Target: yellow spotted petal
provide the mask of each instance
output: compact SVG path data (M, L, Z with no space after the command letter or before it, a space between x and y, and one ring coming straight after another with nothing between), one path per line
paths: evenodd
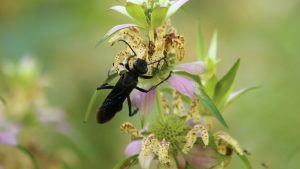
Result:
M186 154L191 150L197 139L198 135L198 131L194 128L190 130L187 134L185 140L186 138L186 142L182 150L182 152Z
M237 141L228 134L224 132L220 131L221 132L218 132L214 134L214 138L217 140L220 139L224 141L230 145L231 145L233 149L237 152L238 155L243 155L243 153L244 155L243 150Z
M127 134L131 135L132 139L134 139L142 136L140 135L138 130L129 122L126 122L122 124L120 128L122 132L126 133Z
M186 118L187 121L191 120L195 123L199 123L200 121L200 115L198 111L199 101L199 100L197 96L193 96L190 106L187 116L187 120Z
M153 149L153 145L155 138L154 139L154 134L152 134L148 136L143 140L141 151L141 152L143 156L147 156L151 151Z
M202 125L195 125L194 128L194 130L198 132L199 134L199 132L201 133L201 137L204 144L206 147L209 143L209 136L208 131L206 127Z
M158 156L158 158L160 162L161 163L169 167L171 165L171 161L169 155L169 149L170 143L166 141L165 140L165 139L159 143Z
M121 51L117 53L115 57L115 60L113 65L115 69L118 73L120 73L119 66L123 59L127 57L128 56L128 52L124 51Z
M162 101L161 99L162 103L162 106L164 110L165 114L169 114L170 113L170 109L169 104L165 96L162 95L162 92L161 95Z
M185 111L181 96L179 92L175 90L173 92L173 110L174 114L179 115L177 116L182 117L186 115L186 111Z

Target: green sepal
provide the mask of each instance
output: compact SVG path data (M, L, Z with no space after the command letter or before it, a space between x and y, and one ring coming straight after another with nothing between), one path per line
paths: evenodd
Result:
M125 7L127 12L128 12L128 13L133 19L136 23L144 28L146 28L148 26L147 19L144 12L143 8L139 5L132 3L127 3Z
M99 90L95 90L90 100L86 111L85 114L83 122L86 123L92 111L92 109L100 93L100 92L97 91ZM119 75L115 72L111 74L108 74L108 75L104 83L108 83L118 76Z
M248 169L252 169L252 167L247 157L248 156L242 155L238 155L238 156L246 166L247 168Z
M205 90L210 98L213 98L215 90L215 87L218 81L217 77L214 75L212 75L210 79L206 82L204 88L205 86Z
M178 0L174 2L169 8L167 14L167 18L171 17L174 13L176 13L178 9L180 9L183 5L189 1L190 0Z
M215 30L213 34L212 39L210 45L210 46L207 56L208 54L208 58L210 58L215 64L217 61L217 39L218 35L217 37L218 34L216 30Z
M205 51L204 40L200 25L199 21L196 21L196 25L197 37L197 56L199 61L204 61L205 57Z
M114 34L120 30L125 29L123 28L134 27L138 27L138 25L134 24L121 24L123 25L119 25L115 26L108 31L104 36L100 38L96 45L96 47L97 47L110 37Z
M229 95L232 90L232 86L238 69L240 64L240 59L238 59L232 67L227 73L228 74L224 75L222 79L218 81L218 82L215 88L214 99L215 102L217 106L218 107L220 108L224 106L225 102L227 99Z
M151 14L151 27L154 28L162 25L164 22L166 18L166 13L167 15L168 8L164 7L158 7L154 9Z
M231 93L228 97L226 101L224 106L226 107L230 105L239 98L243 95L249 92L250 91L260 88L260 86L255 86L253 87L245 88Z
M125 169L127 166L128 168L135 165L136 163L137 165L138 159L138 154L128 157L125 159L121 161L112 168L115 169Z

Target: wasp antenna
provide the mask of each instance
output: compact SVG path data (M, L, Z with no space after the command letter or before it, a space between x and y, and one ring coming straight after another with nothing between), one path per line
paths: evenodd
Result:
M129 43L124 40L119 40L119 42L124 42L131 50L134 54L134 56L138 56L137 55L130 45L129 44Z

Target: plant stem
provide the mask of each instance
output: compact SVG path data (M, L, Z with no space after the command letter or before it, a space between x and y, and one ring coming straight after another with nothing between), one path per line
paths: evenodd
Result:
M156 102L159 113L161 118L164 119L164 114L161 101L161 96L160 91L157 87L156 92Z
M180 165L179 167L179 162L175 154L173 157L176 164L177 169L179 169Z
M154 30L152 26L149 26L149 40L153 42L154 42Z

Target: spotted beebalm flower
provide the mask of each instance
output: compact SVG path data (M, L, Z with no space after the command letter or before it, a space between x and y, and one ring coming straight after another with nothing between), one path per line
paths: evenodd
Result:
M121 130L125 133L131 135L132 140L125 149L125 155L128 156L138 155L139 163L142 169L148 169L153 161L157 160L162 165L167 168L176 168L176 164L174 162L174 156L178 161L178 167L184 168L187 163L196 169L206 169L214 167L224 168L230 162L232 149L239 155L243 155L243 151L238 142L225 132L217 132L210 138L209 133L211 128L210 121L207 123L207 117L201 114L201 112L198 106L200 102L196 95L193 96L188 108L184 104L183 100L181 99L182 95L177 91L173 91L173 101L171 106L166 97L162 93L161 96L164 115L149 123L147 128L140 131L128 122L124 123L121 127ZM221 154L227 157L224 161L219 161L218 159ZM186 162L182 162L183 158L183 155L186 156L185 160Z

